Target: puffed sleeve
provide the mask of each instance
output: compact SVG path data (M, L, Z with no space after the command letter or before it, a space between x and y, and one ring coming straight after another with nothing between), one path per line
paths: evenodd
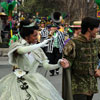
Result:
M22 46L19 42L15 42L12 44L11 45L9 48L8 56L9 58L9 63L12 65L16 65L16 58L15 53L18 48L22 47Z

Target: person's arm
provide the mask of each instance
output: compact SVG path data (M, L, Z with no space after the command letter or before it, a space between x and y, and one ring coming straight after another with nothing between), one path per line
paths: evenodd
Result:
M20 54L24 54L32 51L40 47L41 47L45 46L46 42L47 44L49 40L44 40L42 43L30 45L28 46L24 46L17 49L17 53Z
M63 58L59 60L57 64L50 64L46 61L43 62L43 67L48 70L51 70L56 69L61 67L66 68L70 67L69 66L69 62L65 59Z
M57 64L49 64L47 61L43 61L43 67L47 70L53 70L61 67L59 63Z
M57 64L49 64L49 61L47 57L41 48L40 50L39 48L39 52L42 60L41 61L40 67L41 66L42 66L47 70L51 70L56 69L61 67L65 68L69 67L69 62L65 59L64 58L60 59L59 59Z
M70 67L71 66L74 60L76 55L75 48L75 43L71 40L67 42L63 49L63 58L67 59L69 62Z

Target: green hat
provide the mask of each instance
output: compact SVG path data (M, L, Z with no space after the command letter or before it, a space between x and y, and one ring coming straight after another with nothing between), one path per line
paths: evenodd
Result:
M58 27L57 24L52 24L51 27Z

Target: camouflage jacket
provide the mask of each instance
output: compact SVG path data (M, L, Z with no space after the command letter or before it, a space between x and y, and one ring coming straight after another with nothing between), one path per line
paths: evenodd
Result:
M72 90L73 94L85 94L90 95L94 93L98 92L97 87L97 80L94 76L95 69L97 68L98 62L98 54L100 50L100 45L99 40L95 39L90 41L88 41L82 34L80 35L76 38L74 38L68 42L65 46L63 50L63 54L64 58L66 58L70 63L71 65L70 69L71 67L71 72L72 86Z

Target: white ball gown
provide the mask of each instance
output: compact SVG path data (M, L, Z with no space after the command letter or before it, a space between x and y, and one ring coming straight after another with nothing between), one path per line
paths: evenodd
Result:
M26 45L27 44L24 40L24 42L19 43L16 42L12 44L9 50L8 57L9 55L9 63L13 66L18 66L19 69L15 69L14 72L13 72L6 76L1 79L0 80L0 100L63 100L60 95L55 88L44 76L37 72L37 69L39 65L43 66L44 68L49 70L54 69L58 67L59 67L58 64L53 65L49 64L47 58L42 50L43 49L37 48L39 49L34 50L30 53L22 54L17 54L17 57L14 52L19 48L22 46Z

